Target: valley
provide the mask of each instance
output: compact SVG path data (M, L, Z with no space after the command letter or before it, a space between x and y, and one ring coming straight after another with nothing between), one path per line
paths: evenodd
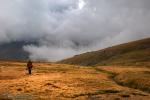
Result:
M57 100L129 100L148 100L150 97L150 93L149 95L150 89L149 90L150 82L150 70L148 67L122 66L88 66L69 65L65 64L49 63L44 63L34 62L33 74L32 75L28 75L26 69L26 63L24 62L6 61L1 61L0 64L0 100L52 100L50 99ZM131 86L131 82L133 83Z

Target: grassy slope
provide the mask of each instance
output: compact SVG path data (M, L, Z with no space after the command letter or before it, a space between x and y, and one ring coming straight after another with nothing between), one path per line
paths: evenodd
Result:
M142 66L150 66L150 38L145 39L141 40L140 40L128 43L115 46L107 48L102 50L91 52L90 52L75 56L72 58L67 59L60 61L60 63L73 64L90 66L97 65L125 65Z
M105 66L101 67L103 66L99 66L98 68L97 66L97 70L102 70L104 73L104 71L108 73L109 71L109 73L113 73L111 78L118 84L124 86L130 87L131 88L138 89L144 91L148 93L150 93L150 70L149 68L141 67L136 67L124 66L126 67L120 66L121 67L117 66L107 66L107 67Z
M118 75L113 79L117 82L117 83L122 85L125 86L132 87L133 88L142 90L150 93L150 72L148 71L144 71L146 72L125 72Z

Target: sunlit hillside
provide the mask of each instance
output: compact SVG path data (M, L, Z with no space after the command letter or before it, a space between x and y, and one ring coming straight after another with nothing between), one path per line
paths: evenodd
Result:
M146 66L150 67L150 38L148 38L146 39L140 40L132 42L119 45L107 48L102 50L91 52L86 53L79 55L77 55L72 58L67 59L60 61L60 63L64 63L69 64L92 66L97 65L116 65L133 66Z

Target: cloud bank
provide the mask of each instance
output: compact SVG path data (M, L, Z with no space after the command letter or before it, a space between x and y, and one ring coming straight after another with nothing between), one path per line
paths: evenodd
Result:
M0 0L0 43L10 42L15 41L37 41L38 45L31 44L23 46L24 50L30 53L30 58L36 60L40 60L55 61L63 59L81 53L89 51L96 50L110 46L130 41L145 38L150 36L150 22L149 24L150 16L150 0L12 0Z

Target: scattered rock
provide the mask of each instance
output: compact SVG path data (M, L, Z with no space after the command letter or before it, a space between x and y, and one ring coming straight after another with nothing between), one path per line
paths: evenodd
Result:
M131 96L128 94L123 94L122 93L121 97L127 98Z
M114 100L122 100L119 98L114 98Z
M22 91L22 89L20 88L18 88L17 91Z
M50 85L52 85L52 83L46 83L45 86Z

